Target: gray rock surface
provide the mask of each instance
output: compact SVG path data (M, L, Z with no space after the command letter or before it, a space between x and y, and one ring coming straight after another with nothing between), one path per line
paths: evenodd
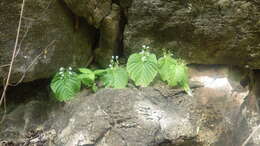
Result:
M89 93L86 91L82 92L76 99L63 106L51 106L46 103L42 103L34 101L28 103L28 104L19 106L12 112L6 116L6 120L1 127L0 139L8 141L14 140L18 143L22 141L23 137L23 134L31 130L42 130L48 133L56 133L55 138L49 136L49 140L53 140L55 145L68 146L91 144L99 146L121 146L125 145L134 146L146 146L157 145L166 140L172 141L174 143L180 143L182 138L182 137L195 138L194 128L190 120L188 109L183 108L185 104L179 106L170 102L157 91L152 88L147 88L142 91L135 89L114 90L110 89L104 89L93 95L87 96ZM175 92L178 94L184 95L182 91ZM186 96L187 101L193 100ZM20 117L14 119L12 117Z
M182 1L176 0L166 1L168 0L133 0L131 7L129 8L127 17L128 21L124 34L124 39L125 51L128 55L133 52L139 51L142 45L150 45L153 51L161 54L163 48L170 49L176 55L185 59L190 63L205 64L228 64L244 66L252 68L260 68L260 34L259 30L260 24L260 2L256 0L249 1L245 0L189 0Z
M110 61L111 57L117 55L121 53L123 37L124 20L123 16L124 8L129 5L129 2L118 1L104 0L85 0L81 1L75 0L65 0L65 2L75 15L80 16L86 19L88 23L94 26L98 29L100 33L98 46L95 51L95 62L99 65L103 67L107 67Z
M36 143L42 143L46 145L69 146L84 145L107 146L167 146L171 145L198 146L233 146L241 145L244 140L249 136L252 130L257 126L259 113L251 114L244 107L244 98L248 93L248 89L242 87L239 83L243 75L239 69L220 66L212 68L205 66L190 67L190 75L191 85L193 92L193 97L187 96L182 89L175 88L171 88L164 84L158 82L152 87L136 89L137 88L116 90L112 89L102 89L95 94L91 94L86 90L77 95L72 101L65 103L57 103L46 100L46 92L36 95L43 97L41 101L33 100L23 104L15 105L12 110L7 110L6 120L0 125L0 142L6 141L9 142L32 145ZM257 133L249 143L256 146L260 143Z
M85 17L89 24L93 25L98 28L101 24L103 20L106 16L110 14L111 8L112 0L73 0L64 0L65 2L72 11L78 16Z
M115 56L117 54L118 56L120 50L122 38L122 35L123 31L120 24L122 20L121 13L121 8L116 4L112 4L112 6L111 13L103 19L102 23L100 27L100 33L99 46L95 51L96 62L100 65L106 67L107 67L110 62L111 56Z
M73 23L73 19L71 13L57 0L43 0L39 1L29 0L25 0L24 14L22 20L21 30L18 47L19 53L15 59L12 78L12 82L17 82L25 72L26 74L24 81L30 81L43 78L49 78L62 66L66 67L71 66L83 66L87 64L92 55L92 47L95 34L92 27L83 22L82 22L85 26L74 32ZM8 66L2 68L2 66L10 63L12 53L15 42L16 32L19 18L19 14L21 7L21 1L14 0L8 1L5 0L0 2L0 67L0 81L5 78L8 71Z

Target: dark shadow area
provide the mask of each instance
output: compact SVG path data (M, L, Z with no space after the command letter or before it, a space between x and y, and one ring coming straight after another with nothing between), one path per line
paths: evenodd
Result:
M182 142L177 142L180 144L172 144L172 142L168 140L166 140L159 144L158 146L200 146L203 144L201 143L196 142L196 140L194 139L186 139L188 140L182 139Z

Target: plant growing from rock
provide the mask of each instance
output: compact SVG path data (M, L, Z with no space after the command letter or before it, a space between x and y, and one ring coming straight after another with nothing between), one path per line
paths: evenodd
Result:
M105 70L107 71L106 72L101 79L105 86L105 87L114 88L125 88L127 86L128 82L128 74L125 68L119 66L118 57L119 56L114 57L113 55L112 58L110 62L109 68Z
M138 53L135 53L130 56L127 63L127 70L131 79L134 81L137 86L147 87L153 80L156 76L158 71L157 60L156 55L152 53L151 53L146 49L149 49L149 47L145 46L143 46L143 48L142 52Z
M66 101L72 99L75 94L80 91L81 85L81 81L78 77L77 73L74 72L70 66L68 69L62 68L60 68L59 72L55 75L51 82L51 88L54 93L56 99L60 101Z
M96 92L97 91L97 87L95 82L96 76L95 72L87 68L80 68L78 69L80 73L78 76L78 77L85 86L92 89L92 91Z
M135 53L130 56L127 62L126 69L119 65L118 56L114 57L113 55L110 63L109 68L105 69L97 70L93 70L86 68L79 68L79 73L73 72L71 68L67 69L61 68L59 72L55 75L51 83L51 88L54 93L56 98L60 101L66 101L72 99L75 94L80 91L81 83L88 88L92 89L95 93L98 89L96 81L101 81L106 88L124 88L127 86L129 78L133 80L136 86L147 87L154 79L158 73L163 81L167 83L170 86L179 86L183 88L190 96L192 96L190 88L189 89L187 67L184 61L172 58L172 54L168 53L164 53L164 56L157 60L156 55L148 51L149 47L143 45L143 50L139 53Z
M168 85L173 86L180 86L191 96L192 96L191 89L190 91L188 77L187 67L183 60L177 60L173 58L172 59L172 54L168 53L164 53L164 56L159 59L158 62L159 72L160 76L163 81L167 82Z

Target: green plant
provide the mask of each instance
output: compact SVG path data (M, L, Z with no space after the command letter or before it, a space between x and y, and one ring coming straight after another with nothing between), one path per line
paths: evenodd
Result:
M51 82L51 88L54 93L55 96L57 100L62 101L66 101L72 99L75 94L80 91L81 85L81 80L80 80L75 72L73 72L71 67L67 68L69 69L60 68L60 70L54 77Z
M127 86L128 82L128 75L126 70L125 69L125 68L119 66L118 57L117 55L114 59L113 55L109 67L106 71L106 72L101 79L106 87L115 88L125 88Z
M79 73L78 77L85 86L92 89L92 91L96 92L97 91L97 87L95 82L96 76L95 72L87 68L79 68L78 70L80 71L80 75Z
M177 63L177 61L171 57L171 54L167 54L165 53L163 57L159 58L158 63L159 73L162 80L165 81L169 84L171 79L174 75L174 69ZM174 85L173 85L171 86L176 86Z
M162 57L158 60L159 72L160 76L163 81L167 82L168 85L173 86L180 86L191 96L192 96L191 91L189 87L188 75L187 68L186 64L181 60L176 60L170 56L172 56L172 54L167 54L165 53L163 57Z
M79 68L78 70L80 71L80 75L79 73L78 77L82 82L82 83L88 87L91 87L95 81L95 74L92 70L85 68Z
M131 79L134 81L137 86L147 87L153 80L155 77L158 71L157 63L157 59L155 55L147 51L147 49L150 47L143 46L143 48L142 52L138 53L135 53L130 56L127 63L127 70Z
M188 94L192 96L190 88L189 89L187 67L184 61L174 59L171 54L167 53L157 61L156 55L146 50L150 48L143 45L143 50L139 53L135 53L130 56L127 62L127 70L123 67L119 66L118 56L112 58L108 69L91 70L87 68L79 68L79 74L72 71L72 68L67 69L61 68L59 72L55 75L51 82L51 88L54 93L55 97L60 101L64 101L72 99L75 94L80 91L81 83L96 92L98 88L96 83L98 79L103 83L105 87L112 88L125 88L128 83L128 77L134 81L135 85L143 87L146 87L153 81L159 71L160 78L171 86L179 86L183 88Z

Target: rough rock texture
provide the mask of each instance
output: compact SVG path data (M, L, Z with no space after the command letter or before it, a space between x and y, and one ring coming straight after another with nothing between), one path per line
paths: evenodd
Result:
M55 108L47 104L33 101L25 105L20 106L6 117L6 121L1 128L1 138L8 141L14 139L18 142L18 140L23 138L22 133L25 131L33 130L54 131L57 135L53 140L56 145L70 146L75 145L95 144L97 146L121 146L125 145L134 146L144 146L157 145L167 139L175 143L184 138L181 137L195 138L195 134L193 125L189 119L189 113L183 108L186 104L177 106L174 102L172 104L168 103L168 99L161 96L159 92L151 88L148 88L143 91L139 91L135 89L115 90L107 89L90 96L85 96L89 93L85 92L81 93L77 98L63 107ZM15 116L22 117L14 119L11 117ZM194 100L186 96L185 99L190 100ZM183 95L183 91L178 93ZM48 118L44 117L48 114ZM48 110L43 110L44 108Z
M65 2L75 15L80 16L86 19L88 23L94 26L99 29L100 35L99 42L95 52L95 59L96 63L103 67L107 67L111 58L111 56L114 56L120 54L120 49L122 48L123 32L124 24L123 13L123 9L127 6L129 6L129 2L124 3L122 6L122 2L116 1L116 2L109 0L85 0L81 1L75 0L64 0Z
M149 45L153 48L155 52L161 52L163 48L169 49L178 56L184 58L191 63L204 64L229 64L245 66L252 68L260 68L260 12L260 1L256 0L249 1L247 0L187 0L183 1L177 0L133 0L131 7L129 8L127 17L128 21L124 34L124 41L126 54L139 50L142 45Z
M48 78L62 66L68 67L69 66L82 66L86 65L92 54L92 46L93 42L92 40L95 36L95 34L92 27L83 22L86 25L75 32L73 28L73 19L71 14L58 0L26 0L24 10L24 17L23 15L19 45L18 43L19 52L16 58L13 70L12 81L15 82L21 78L22 74L26 73L24 81L30 81L41 78ZM21 7L21 1L13 0L5 0L0 2L0 67L0 79L6 76L9 67L2 67L2 65L9 64L11 59L12 52L15 42L16 31L18 26L19 14Z
M73 0L64 0L65 2L72 11L78 16L85 17L89 24L93 25L98 28L105 17L110 14L111 8L112 0Z
M253 128L259 121L255 120L258 114L251 116L245 116L240 111L243 99L248 93L248 89L242 87L239 83L243 75L239 69L217 66L213 68L209 68L205 66L191 67L190 71L192 84L193 97L189 97L180 89L173 89L161 83L156 83L153 87L137 89L125 89L121 90L103 89L95 94L91 94L87 91L83 91L73 100L64 104L57 104L46 101L46 93L35 96L43 96L42 102L34 100L16 107L7 111L6 119L0 128L0 141L19 143L43 143L47 145L67 146L80 145L111 146L163 146L176 145L180 144L186 146L238 146L247 138ZM256 135L250 143L255 146L260 143ZM239 127L245 124L245 121L252 122L245 125L247 127Z
M122 39L122 31L120 22L122 18L121 17L121 8L116 4L112 4L112 8L111 12L108 16L104 18L100 27L100 35L99 46L100 47L96 48L95 53L96 61L99 65L104 66L108 65L110 63L109 61L113 55L118 55L120 52L121 43Z
M245 103L241 106L240 111L240 115L237 119L236 126L241 128L234 129L234 133L238 134L234 135L234 139L240 143L241 143L247 139L245 137L249 137L248 133L253 133L251 132L255 131L251 138L248 142L248 145L256 146L260 145L260 128L259 130L260 122L260 118L259 114L260 112L259 108L260 86L260 72L259 70L255 70L252 74L251 72L252 78L251 88L250 92L245 99Z

